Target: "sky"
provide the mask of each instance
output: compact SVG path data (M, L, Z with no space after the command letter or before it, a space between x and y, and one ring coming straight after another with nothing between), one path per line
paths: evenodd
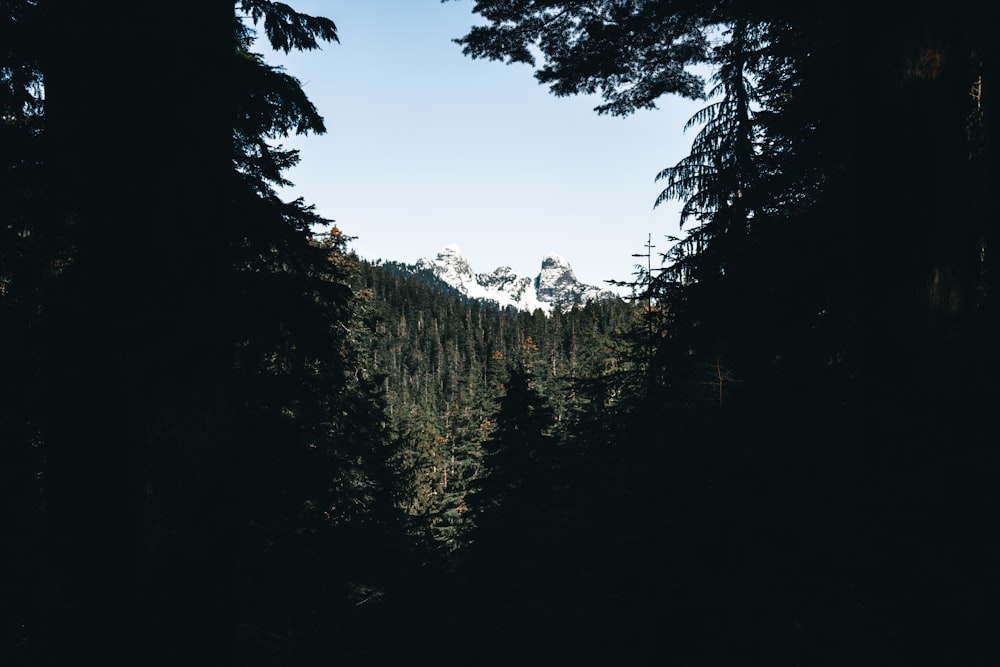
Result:
M531 66L470 59L454 41L480 20L467 0L289 0L296 11L329 17L337 24L340 43L324 44L322 50L285 55L273 52L259 39L256 47L271 65L279 65L302 82L304 90L326 121L327 134L284 138L277 143L300 150L301 163L286 174L295 185L280 192L286 198L302 197L353 239L350 247L363 258L411 262L434 255L447 244L458 244L476 273L508 265L518 274L535 277L545 254L557 253L570 262L578 279L589 284L629 279L651 233L656 253L668 249L667 235L678 235L679 203L671 202L652 209L663 184L653 182L657 172L686 156L694 131L683 132L684 122L703 104L673 96L661 99L658 110L642 111L625 118L598 115L593 109L601 99L587 96L556 97L535 80Z

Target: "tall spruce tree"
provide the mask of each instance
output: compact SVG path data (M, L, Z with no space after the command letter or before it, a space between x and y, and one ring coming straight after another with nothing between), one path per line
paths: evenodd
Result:
M877 663L886 659L976 660L986 645L982 624L958 624L938 612L946 600L963 599L967 619L984 609L971 599L987 567L981 558L983 534L973 527L991 501L981 474L996 475L996 459L982 446L997 431L984 406L997 397L994 381L996 306L989 295L989 249L994 241L983 196L996 182L995 151L987 138L993 112L989 80L996 67L996 49L983 30L987 2L890 2L876 16L860 1L821 6L786 2L477 2L475 10L487 20L461 40L469 55L536 64L536 76L557 94L601 92L606 113L643 108L669 89L643 85L671 67L657 57L684 58L673 48L705 39L718 27L739 26L763 48L743 65L754 76L759 108L718 133L706 157L665 174L681 178L687 165L710 176L704 191L720 197L701 210L708 243L677 252L678 272L694 270L673 293L692 344L678 350L721 349L722 338L747 373L745 391L723 411L670 412L671 449L664 453L671 489L684 489L666 508L693 501L672 530L684 548L674 565L689 568L700 592L669 583L676 599L697 599L692 636L702 635L714 649L682 654L691 663L806 661L812 659ZM758 145L750 181L728 180L731 150L751 136ZM629 22L639 17L669 16L696 38L664 33L658 21ZM667 397L639 410L646 414L678 403ZM963 530L943 525L942 516L962 516ZM720 620L721 607L747 621L731 624ZM962 644L940 640L942 627L962 637ZM731 236L753 213L748 235ZM816 656L836 636L837 649ZM727 553L726 570L711 555ZM707 48L692 57L709 63Z
M160 5L110 3L5 3L4 27L30 14L30 55L44 86L43 147L29 154L45 171L48 206L30 210L31 226L59 241L58 250L33 251L32 261L49 276L41 306L45 357L40 366L40 436L45 456L46 587L55 593L43 606L45 623L37 641L53 662L67 655L147 656L141 660L223 659L236 644L235 560L241 529L263 518L245 502L275 479L254 474L261 460L309 460L296 452L321 437L328 443L339 429L316 430L328 419L322 407L344 387L345 363L335 328L347 319L348 289L328 250L309 245L310 225L319 220L302 202L283 203L272 189L297 156L265 141L292 132L323 131L322 121L294 79L266 65L249 51L249 32L230 1ZM337 37L332 21L301 15L282 3L246 1L236 3L252 22L261 21L274 48L311 48ZM24 69L5 69L15 90L24 90ZM274 427L251 433L247 418L252 414ZM286 484L280 495L299 492Z

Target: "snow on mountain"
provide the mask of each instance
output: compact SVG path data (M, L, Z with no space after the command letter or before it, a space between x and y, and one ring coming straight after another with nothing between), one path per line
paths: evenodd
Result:
M548 314L556 308L564 309L598 299L617 298L613 292L581 283L576 278L568 262L557 254L549 254L543 259L539 275L533 279L519 276L509 267L500 267L489 273L475 274L458 246L452 243L441 250L433 260L425 258L418 260L417 268L431 271L434 275L466 296L496 302L502 307L511 306L523 310L532 311L539 309Z
M582 304L592 301L613 298L617 297L612 292L579 282L576 278L570 265L565 259L554 253L546 256L542 261L541 271L535 282L537 298L542 301L554 303L562 307L570 307L576 303Z

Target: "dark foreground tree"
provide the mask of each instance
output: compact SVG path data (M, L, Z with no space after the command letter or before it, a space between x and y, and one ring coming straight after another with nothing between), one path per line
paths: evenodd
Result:
M38 365L40 352L39 337L41 292L49 266L57 259L55 239L57 231L43 223L46 196L40 158L42 114L41 75L29 28L37 12L30 2L0 2L0 521L5 527L0 533L0 553L5 554L6 566L0 580L0 663L14 658L10 648L26 641L25 616L39 577L39 540L43 506L42 451L39 445Z
M172 664L184 659L224 660L235 645L239 545L272 541L292 530L288 517L305 510L295 500L311 500L314 517L329 516L331 478L304 484L303 465L351 476L329 443L354 437L328 412L345 409L362 390L347 388L344 327L351 321L345 267L327 259L344 248L310 245L310 225L321 220L301 202L283 203L272 190L297 157L267 141L292 132L323 132L322 121L295 81L252 54L246 21L262 24L275 49L309 49L337 37L332 21L301 15L282 3L216 0L155 6L145 3L4 2L0 31L4 36L0 83L5 187L2 233L17 242L3 248L1 308L12 317L2 339L24 350L11 378L22 387L24 412L3 411L2 432L40 451L45 543L32 595L18 601L19 654L60 664L71 656ZM259 535L267 519L251 501L270 497L283 516L269 537ZM341 500L365 486L360 480Z
M983 556L985 511L997 499L984 480L998 471L990 446L998 431L989 406L997 401L997 306L989 278L995 227L988 193L997 187L992 81L998 55L984 20L991 9L986 1L887 3L875 14L863 3L633 1L625 2L477 2L475 10L487 20L460 40L469 55L536 64L536 77L558 94L600 92L607 102L597 110L616 113L649 106L660 92L686 92L683 86L655 88L656 74L692 62L675 49L732 30L731 49L744 28L759 47L743 63L758 96L756 106L723 128L710 117L690 159L666 173L669 193L693 203L703 223L671 259L680 260L666 295L675 302L677 318L666 318L662 377L677 379L690 359L738 368L745 385L722 409L673 411L679 405L669 393L644 409L671 414L669 468L659 481L693 493L671 497L670 508L697 497L674 531L688 555L677 566L694 568L701 590L687 589L709 650L689 657L693 664L806 662L871 664L933 660L975 662L995 653L980 618L986 611L981 582L994 592L998 584ZM749 156L754 169L738 174L733 156ZM719 76L740 62L734 50L720 64ZM684 30L663 32L666 15ZM749 137L757 144L750 151L734 150ZM706 63L707 49L686 56ZM960 608L960 622L941 609Z

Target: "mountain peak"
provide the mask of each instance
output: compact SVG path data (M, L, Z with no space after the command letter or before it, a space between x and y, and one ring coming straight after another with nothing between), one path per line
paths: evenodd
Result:
M454 286L469 283L474 281L472 270L457 244L449 244L439 251L435 259L431 260L424 258L418 260L417 267L421 269L429 269L445 282Z
M556 266L570 268L569 262L559 255L555 253L549 253L542 259L542 269L551 268Z
M542 259L540 273L533 279L519 276L508 266L499 267L488 273L475 274L457 244L449 244L442 249L433 260L422 258L417 263L417 268L431 271L435 276L468 297L496 302L502 307L512 306L522 310L532 311L540 309L549 314L556 308L562 309L596 300L616 298L615 293L581 283L576 278L568 261L558 254L550 253Z

